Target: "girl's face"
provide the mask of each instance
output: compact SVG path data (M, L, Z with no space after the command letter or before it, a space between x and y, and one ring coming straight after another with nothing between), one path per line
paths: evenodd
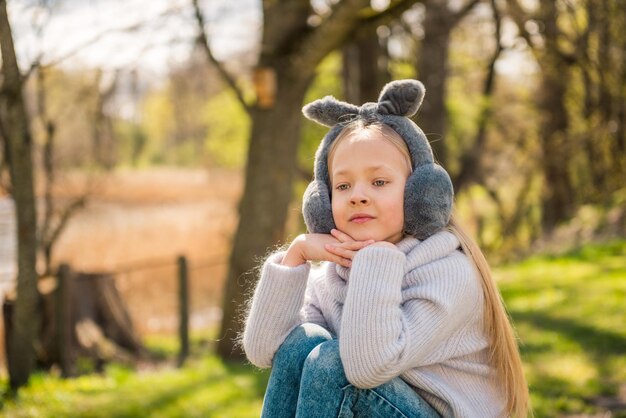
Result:
M361 129L351 134L339 143L329 164L332 192L332 212L336 227L356 240L388 241L395 244L403 238L404 212L404 187L410 172L409 164L401 151L378 132L366 129Z

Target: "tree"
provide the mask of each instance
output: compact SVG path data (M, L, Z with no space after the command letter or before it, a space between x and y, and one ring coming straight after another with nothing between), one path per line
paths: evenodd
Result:
M542 77L539 88L538 109L542 118L541 125L542 167L544 178L544 194L542 204L542 222L544 230L549 233L559 223L569 218L573 213L575 205L575 194L569 170L573 152L568 132L570 121L565 102L567 91L571 81L570 67L576 62L576 57L562 47L564 35L558 24L559 11L556 2L540 2L538 10L532 14L524 10L516 0L507 0L510 15L516 23L521 35L530 47L540 67ZM528 22L539 23L540 32L530 33ZM537 42L537 35L541 36L543 42Z
M447 114L445 105L447 85L450 38L452 31L459 23L476 5L481 0L469 0L457 11L451 10L448 0L427 0L425 4L425 15L423 24L424 36L417 61L417 76L424 84L428 93L420 109L419 118L419 124L426 134L434 133L442 139L432 142L433 153L440 164L447 167L448 161L448 155L445 138L446 138Z
M197 0L193 1L202 42L209 58L216 66L230 87L236 92L240 103L250 116L251 128L243 196L239 206L240 221L233 242L223 302L223 317L218 352L221 357L227 359L243 358L243 353L235 342L241 329L241 318L246 298L255 282L250 276L257 265L259 257L266 253L268 248L284 237L284 226L288 208L292 195L292 183L297 170L297 154L302 116L301 109L306 91L315 76L316 67L330 52L338 48L351 38L357 28L366 25L376 25L408 9L416 0L395 0L382 12L371 9L369 0L344 0L331 3L326 10L315 10L309 0L287 1L263 1L263 25L260 55L254 72L256 103L248 103L236 83L213 56L206 35L203 16Z
M485 150L487 138L487 131L488 123L492 115L492 99L495 88L496 76L495 65L503 49L501 38L501 15L499 11L495 0L490 0L495 27L494 35L495 45L495 50L488 63L485 80L483 85L482 94L482 104L480 113L478 119L478 129L474 140L469 146L465 146L463 151L459 159L459 170L453 175L452 180L455 192L458 193L468 185L484 176L481 161L481 156ZM487 182L482 181L483 185Z
M37 228L32 159L32 143L29 122L23 99L23 80L18 67L10 24L7 13L7 0L0 0L0 47L2 55L2 81L0 99L0 124L1 136L6 140L13 196L16 208L18 239L18 262L17 295L8 350L11 360L9 364L10 388L14 391L27 383L34 364L35 355L34 344L37 336L38 324L36 312L38 300L36 262L37 240Z
M342 54L343 58L342 67L342 72L344 99L350 103L363 103L376 101L382 88L391 79L387 67L388 56L386 47L383 43L385 39L380 39L375 27L367 27L366 29L357 33L354 40L343 47Z

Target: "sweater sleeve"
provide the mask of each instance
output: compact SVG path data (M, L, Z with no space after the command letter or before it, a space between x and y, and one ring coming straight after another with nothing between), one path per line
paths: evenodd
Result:
M475 294L476 287L468 284L473 278L473 270L463 255L452 256L433 262L439 264L439 269L429 265L427 269L429 275L408 300L403 300L402 282L406 257L400 250L371 247L359 251L354 259L342 319L340 345L340 352L347 378L354 385L361 388L375 387L396 377L409 369L427 364L434 350L441 349L442 342L449 338L455 330L459 329L476 308L479 296Z
M305 293L304 304L301 311L301 318L303 323L313 323L321 326L327 329L329 328L325 318L322 312L321 305L314 285L313 284L315 280L319 280L321 277L315 277L315 274L311 273L309 277L309 281Z
M285 266L280 264L284 256L284 252L279 252L269 256L263 266L261 275L253 296L249 313L246 320L243 336L243 348L250 362L261 368L271 367L273 356L289 333L302 322L300 312L303 305L304 297L310 266L308 262L299 266L293 267Z

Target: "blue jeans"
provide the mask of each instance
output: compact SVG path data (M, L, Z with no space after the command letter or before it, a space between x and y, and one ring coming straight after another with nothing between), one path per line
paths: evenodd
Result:
M359 418L440 418L439 414L405 382L398 377L373 389L359 389L350 384L346 378L339 354L339 344L326 329L314 324L306 323L295 328L284 341L275 355L271 373L263 404L262 418L281 418L286 417L309 418Z

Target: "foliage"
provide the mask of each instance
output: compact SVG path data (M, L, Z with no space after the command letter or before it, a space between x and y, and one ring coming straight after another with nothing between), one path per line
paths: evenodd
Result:
M341 100L343 95L341 81L341 54L338 52L333 52L317 67L316 78L309 88L305 97L304 104L306 104L328 95L332 95ZM309 121L303 117L304 121L302 131L302 137L299 150L299 162L301 167L308 171L313 172L314 158L314 154L324 135L328 132L328 128L321 125L315 122Z
M25 95L28 106L35 145L42 146L46 135L43 117L54 124L55 159L54 164L59 168L89 166L94 162L93 135L93 127L95 123L98 90L97 81L97 73L93 71L60 69L52 67L38 69L43 72L45 99L45 109L41 108L41 98L38 94L37 77L33 76L28 79L25 90ZM41 150L35 148L36 154ZM46 114L40 114L43 109Z
M116 122L119 147L119 160L124 164L135 166L166 165L185 166L201 166L241 168L245 161L249 131L249 121L247 113L241 107L231 90L225 89L214 68L208 65L203 50L194 50L188 60L173 67L162 83L150 86L148 90L136 99L137 114L133 120L117 117Z
M250 120L246 112L240 105L232 91L226 90L209 99L204 106L203 113L207 129L206 139L204 141L204 148L212 165L233 168L242 168L245 162L249 139Z

